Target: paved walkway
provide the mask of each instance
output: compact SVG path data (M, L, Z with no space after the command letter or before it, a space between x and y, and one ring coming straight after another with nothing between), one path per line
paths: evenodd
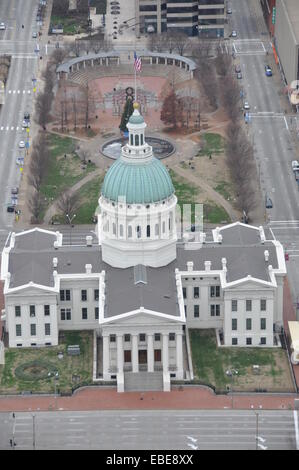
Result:
M117 393L116 389L95 387L80 390L71 397L56 397L51 396L37 397L0 397L0 412L19 411L80 410L84 411L91 410L136 409L217 409L257 409L261 408L266 409L293 409L294 405L295 394L287 396L277 395L266 396L262 394L258 395L249 395L245 396L235 395L233 399L229 396L217 396L209 389L202 387L190 387L183 390L176 389L169 392L133 392Z

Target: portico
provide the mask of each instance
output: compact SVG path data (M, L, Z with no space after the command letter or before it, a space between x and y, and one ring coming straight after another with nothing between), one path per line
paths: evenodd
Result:
M132 333L132 329L125 329L120 332L121 326L116 327L103 328L103 379L106 380L116 379L115 375L119 373L128 372L138 373L139 372L161 372L171 374L171 377L178 380L184 378L183 363L183 343L182 339L183 333L181 325L173 325L167 332L165 327L153 329L145 325Z

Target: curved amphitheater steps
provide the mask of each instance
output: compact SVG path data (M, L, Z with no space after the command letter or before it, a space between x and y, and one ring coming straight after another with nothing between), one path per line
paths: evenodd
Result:
M126 75L134 77L134 69L132 65L122 65L116 66L101 66L89 67L75 71L69 74L68 81L82 86L86 85L87 81L93 80L106 77L120 77ZM174 74L174 83L180 83L189 79L190 78L189 73L184 70L174 66L158 65L149 65L145 64L142 68L141 76L160 77L172 79Z

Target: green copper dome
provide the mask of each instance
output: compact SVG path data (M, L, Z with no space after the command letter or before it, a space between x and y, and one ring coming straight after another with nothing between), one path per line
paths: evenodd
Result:
M159 160L153 157L149 162L130 163L120 157L110 168L106 174L102 188L102 195L108 199L117 202L120 197L125 197L128 204L143 204L161 201L171 196L174 192L174 188L171 179L167 170Z
M137 115L136 115L133 113L130 117L128 122L131 124L142 124L144 123L144 119L141 114Z

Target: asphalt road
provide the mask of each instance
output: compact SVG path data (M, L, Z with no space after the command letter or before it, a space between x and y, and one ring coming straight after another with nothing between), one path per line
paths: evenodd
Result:
M0 31L0 54L10 53L12 58L8 79L5 90L5 101L0 113L0 163L1 167L0 178L0 229L1 243L13 225L14 215L7 213L6 208L10 200L10 192L12 187L19 185L21 175L20 170L16 165L16 157L25 154L25 149L19 150L18 145L20 140L27 141L26 131L21 129L24 111L32 112L32 98L33 94L32 77L36 75L38 63L37 55L34 51L36 42L32 39L32 31L37 31L35 16L39 0L1 0L0 7L0 18L6 25L6 31ZM24 29L21 28L24 23Z
M249 101L251 121L248 125L248 133L254 147L258 173L264 197L269 196L274 204L272 209L265 209L266 220L271 228L275 237L281 241L285 248L295 250L299 249L299 217L299 193L290 162L296 158L295 146L290 133L292 117L284 114L280 95L284 87L278 67L273 68L273 77L266 77L264 68L272 54L272 48L260 7L254 7L259 4L254 0L231 0L233 12L229 19L231 30L237 30L237 39L231 42L231 46L236 52L236 63L240 63L243 77L240 83L245 93L244 100ZM294 303L299 296L299 286L297 281L299 272L299 257L295 256L296 251L292 251L292 263L287 263L288 272Z
M16 449L56 449L94 449L123 450L176 449L197 450L211 449L256 450L256 433L261 438L259 442L270 450L296 449L296 427L298 427L298 417L296 412L290 411L265 411L259 410L257 419L254 411L233 411L229 410L215 411L118 411L69 412L41 412L35 413L34 421L31 413L17 413L14 419L11 414L4 413L0 414L0 449L10 449L10 441L13 437L16 444Z

